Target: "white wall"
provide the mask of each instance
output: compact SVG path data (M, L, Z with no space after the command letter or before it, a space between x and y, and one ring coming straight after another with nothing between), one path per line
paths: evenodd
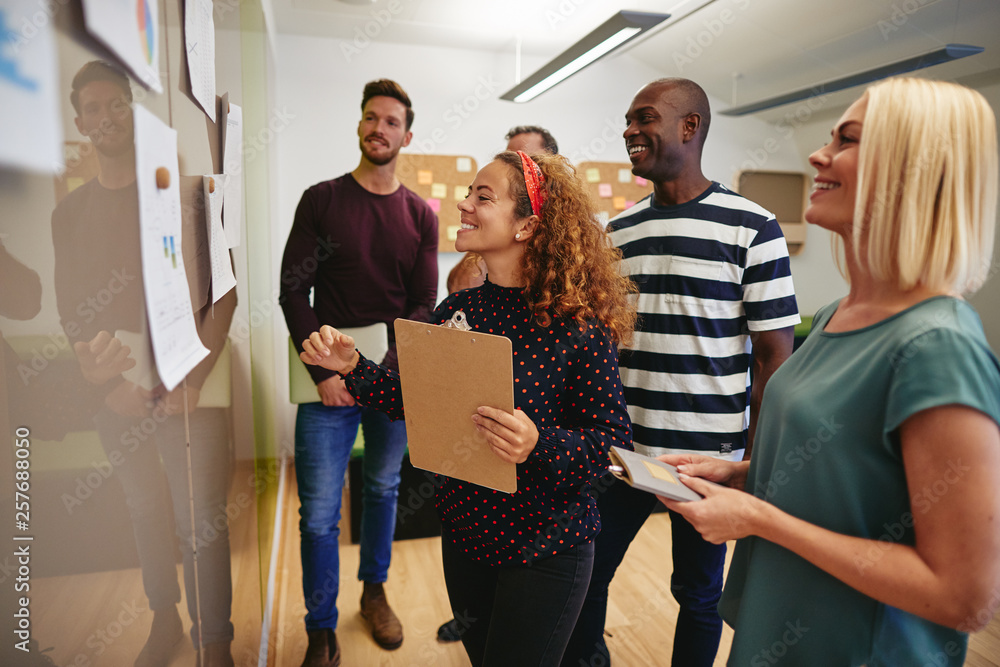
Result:
M505 146L504 135L510 127L523 124L540 125L550 130L559 142L560 152L575 162L591 160L628 162L622 135L625 113L636 90L663 74L623 54L598 63L527 104L515 104L497 99L513 85L514 56L468 50L373 43L358 54L345 55L354 45L339 40L283 34L278 38L277 109L290 117L288 127L278 137L277 205L280 217L275 222L286 236L301 194L308 186L353 170L360 158L356 133L362 89L368 80L385 77L399 81L413 100L415 119L410 152L472 155L480 167ZM704 159L705 175L730 186L736 169L761 150L775 129L753 118L735 119L717 116L713 121ZM802 171L805 165L792 144L785 142L774 148L767 142L767 169ZM443 280L459 255L441 254L441 296L444 292ZM521 70L529 73L544 63L539 60L525 60ZM283 248L273 249L279 259Z

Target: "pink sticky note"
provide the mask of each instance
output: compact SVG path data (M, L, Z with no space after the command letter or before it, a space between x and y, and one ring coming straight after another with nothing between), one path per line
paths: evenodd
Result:
M630 200L625 200L625 205L626 209L629 208L633 207L635 204L635 202Z
M598 186L598 192L599 196L605 198L613 196L612 191L612 186L608 183L600 183Z
M635 180L637 186L643 187L647 185L648 181L642 177L636 175Z
M441 207L441 203L440 199L436 198L428 198L426 201L433 212L437 213L440 212Z

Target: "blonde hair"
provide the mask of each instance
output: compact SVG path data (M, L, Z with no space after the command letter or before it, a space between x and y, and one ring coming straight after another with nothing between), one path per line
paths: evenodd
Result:
M853 244L858 262L866 265L874 278L892 283L906 291L919 286L971 294L987 279L992 258L997 206L998 156L995 116L980 93L956 84L915 78L887 79L866 89L867 105L859 149L858 189L854 213Z

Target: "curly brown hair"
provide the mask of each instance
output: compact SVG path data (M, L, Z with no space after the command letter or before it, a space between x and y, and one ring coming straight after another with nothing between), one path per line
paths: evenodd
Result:
M561 155L532 155L545 177L546 200L541 210L540 220L526 246L519 269L525 283L524 296L540 325L548 326L553 318L573 318L583 327L596 320L615 343L630 344L636 320L636 309L630 297L636 290L632 281L621 273L622 256L598 221L597 208L573 166ZM504 151L494 158L511 168L510 193L516 202L514 214L518 220L532 215L520 159L516 152Z

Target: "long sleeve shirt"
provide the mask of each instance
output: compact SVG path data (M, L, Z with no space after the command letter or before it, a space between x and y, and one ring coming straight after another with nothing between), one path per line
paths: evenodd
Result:
M631 449L631 426L624 402L615 347L601 328L590 324L583 329L574 321L555 320L547 327L540 326L522 298L521 289L501 287L487 281L484 285L449 296L433 314L431 321L440 324L462 309L472 330L505 336L512 341L515 405L534 422L540 437L525 462L517 465L517 491L511 495L445 476L436 476L436 507L445 529L445 537L471 559L492 566L523 565L592 540L600 530L600 519L590 486L607 471L609 449L613 444ZM348 388L360 404L384 411L394 420L405 417L398 374L362 357L354 370L345 376Z
M393 322L397 317L426 321L435 304L438 278L437 248L438 230L436 216L422 199L403 185L390 195L374 194L366 190L349 174L312 186L303 195L298 206L282 259L280 301L291 337L300 352L302 342L325 323L339 328L367 326L381 322L389 325L390 355L394 358ZM333 376L332 372L317 366L307 366L316 384Z

